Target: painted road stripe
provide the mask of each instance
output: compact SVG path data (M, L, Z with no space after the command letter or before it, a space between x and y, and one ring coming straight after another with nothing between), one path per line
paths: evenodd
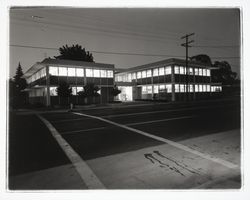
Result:
M67 156L71 161L73 165L76 169L83 181L89 189L105 189L105 187L97 177L94 173L89 167L82 159L73 149L63 138L53 126L51 123L41 116L39 115L37 115L41 120L47 127L50 131L53 136L56 140Z
M190 116L186 116L175 118L171 118L156 120L148 121L133 123L124 124L128 126L138 125L145 124L154 123L161 122L170 121L183 119L187 119L195 117L194 115ZM88 131L101 130L109 127L103 126L101 127L96 128L84 129L72 131L69 131L61 132L61 134L72 134L80 132Z
M228 161L218 158L214 157L214 156L197 151L179 143L154 135L150 134L146 132L124 125L99 117L90 115L87 115L87 114L72 112L78 115L84 116L96 119L107 123L112 124L119 127L126 129L139 134L152 138L162 142L166 143L170 145L188 152L199 156L206 159L214 162L229 168L232 169L238 169L239 167L239 166Z

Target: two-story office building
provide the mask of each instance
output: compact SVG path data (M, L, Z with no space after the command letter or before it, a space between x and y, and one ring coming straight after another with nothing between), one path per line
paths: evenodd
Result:
M222 88L220 84L216 84L211 82L211 66L202 64L197 62L188 61L188 69L186 69L185 64L185 60L177 59L174 58L130 68L126 70L115 75L115 82L118 87L122 92L119 94L118 99L122 101L127 101L148 99L165 100L171 101L186 100L192 100L210 97L219 92L221 92Z
M68 60L50 59L45 59L41 62L35 63L24 75L27 81L28 85L27 90L29 94L29 99L30 103L41 103L48 106L51 105L59 104L60 99L57 95L56 89L61 82L65 82L69 84L72 89L72 97L68 98L68 103L71 102L75 104L79 104L83 103L81 98L76 94L80 91L84 91L83 90L85 84L92 83L99 87L100 96L89 99L84 99L92 103L105 103L113 100L113 96L111 95L111 91L114 86L114 65L110 64L96 63Z

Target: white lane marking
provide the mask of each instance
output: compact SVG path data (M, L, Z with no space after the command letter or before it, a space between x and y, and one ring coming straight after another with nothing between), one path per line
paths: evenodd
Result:
M50 122L46 120L46 119L39 115L37 115L41 120L47 127L50 131L53 136L56 140L67 156L69 158L79 174L81 178L86 185L89 189L105 189L105 187L103 184L97 177L94 173L89 167L82 159L73 149L63 138L53 126Z
M162 122L166 121L170 121L182 119L186 119L195 117L195 115L190 115L192 116L186 116L175 118L171 118L163 119L148 121L133 123L129 123L124 125L130 126L137 125L152 123ZM73 134L79 132L89 131L100 130L107 128L106 126L104 126L96 128L84 129L72 131L69 131L61 132L61 134Z
M168 144L177 148L181 149L185 151L199 156L206 159L222 165L229 168L234 169L238 169L239 167L239 166L230 162L213 156L208 154L202 153L179 143L154 135L150 134L146 132L124 125L99 117L90 115L87 115L87 114L72 112L78 115L80 115L92 118L109 123L114 125L131 131L157 140Z

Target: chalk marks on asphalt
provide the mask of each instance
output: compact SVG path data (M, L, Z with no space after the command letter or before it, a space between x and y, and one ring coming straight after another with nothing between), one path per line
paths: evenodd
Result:
M143 131L130 127L129 126L117 123L110 120L99 117L81 113L73 112L74 114L82 116L88 117L102 121L117 126L121 128L126 129L131 131L154 139L165 143L177 148L185 151L199 156L203 158L219 164L231 169L238 169L241 168L237 165L228 161L218 158L215 157L211 155L199 152L199 151L192 149L186 146L176 142L160 137Z
M89 167L82 159L73 149L63 138L53 126L51 123L41 116L39 114L38 116L41 120L47 127L50 131L53 136L56 140L65 153L72 163L75 168L79 174L81 178L89 189L105 189L105 187L103 184L97 177L94 173Z

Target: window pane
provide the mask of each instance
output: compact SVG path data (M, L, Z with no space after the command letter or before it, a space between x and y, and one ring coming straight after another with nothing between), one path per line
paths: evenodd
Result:
M159 85L159 91L160 93L164 93L165 91L165 85Z
M153 76L158 76L158 68L154 68L156 69L153 69Z
M154 85L154 93L158 93L159 92L158 89L158 85Z
M199 86L197 85L195 85L195 92L199 92Z
M160 67L162 68L159 68L159 75L164 75L164 67Z
M81 68L76 68L76 76L79 77L84 77L84 70Z
M59 67L59 76L67 76L67 68L63 67Z
M207 76L210 76L210 69L207 69Z
M75 68L68 68L68 76L73 77L77 76L76 75L75 72Z
M146 86L142 86L142 94L147 94L147 90Z
M77 95L77 88L76 87L72 87L72 95Z
M150 69L151 70L147 70L147 77L151 77L152 75L152 70Z
M204 92L208 91L206 89L206 85L203 85L203 92Z
M199 68L199 76L202 76L202 70L203 69Z
M165 66L165 75L167 75L171 74L171 66L167 66L166 68Z
M137 72L137 79L140 79L141 77L141 72Z
M100 77L100 70L95 69L93 70L94 72L94 77Z
M167 84L166 87L167 93L171 93L172 91L172 85L171 84Z
M203 69L203 76L206 76L206 69Z
M189 91L192 92L193 92L193 85L189 85Z
M203 89L202 85L199 85L199 92L202 92L203 90Z
M113 71L111 70L107 70L107 77L109 78L113 78Z
M53 76L58 76L58 68L56 67L49 67L49 74Z
M148 94L152 94L152 86L147 86L147 92Z
M106 70L100 70L100 75L102 78L106 78L107 76Z
M93 77L93 69L86 69L86 77Z
M57 96L56 87L50 87L50 96Z
M142 71L142 78L146 78L146 71Z
M195 75L198 76L199 74L199 69L197 68L195 68Z
M179 68L179 66L175 66L174 69L175 74L179 74L180 73Z
M207 92L210 92L210 85L207 85Z
M189 68L189 74L192 75L193 75L193 68Z
M132 80L135 80L136 78L136 73L132 73Z
M84 90L83 87L76 87L77 91L77 93Z
M178 93L179 91L179 84L175 84L175 92Z
M185 74L184 71L184 67L182 66L180 66L180 74Z
M184 84L180 84L180 92L185 92L185 85Z

